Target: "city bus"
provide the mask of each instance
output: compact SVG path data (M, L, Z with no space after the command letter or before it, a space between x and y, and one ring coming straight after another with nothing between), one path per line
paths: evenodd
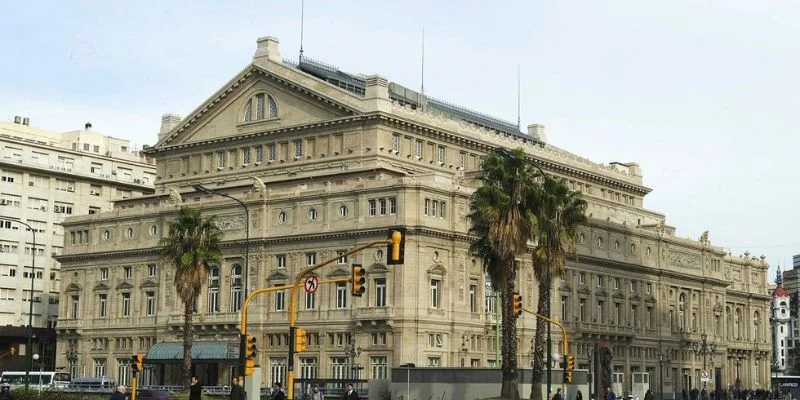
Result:
M28 373L29 379L29 388L34 389L62 389L68 387L71 381L69 373L62 372L42 371L31 371ZM26 383L26 371L4 371L0 377L0 384L9 386L12 389L24 387Z
M778 397L786 398L787 394L791 394L794 399L800 397L800 376L772 376L772 386L773 390L778 390Z

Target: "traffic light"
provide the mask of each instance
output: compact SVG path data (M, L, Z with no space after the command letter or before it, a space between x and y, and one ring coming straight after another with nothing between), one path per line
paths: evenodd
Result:
M573 374L574 366L574 356L567 355L565 359L564 370L564 376L563 383L572 383Z
M352 287L351 291L353 296L362 296L366 289L363 285L366 283L365 274L365 270L361 264L352 264Z
M137 353L132 356L131 367L133 374L138 373L143 371L143 357L142 353Z
M405 228L391 228L388 232L387 256L387 265L398 265L404 263L405 232Z
M299 353L306 351L306 332L304 329L295 327L294 336L294 346L295 352Z
M522 297L519 293L515 292L513 295L513 315L516 319L517 318L522 314Z
M244 340L244 347L243 351L244 359L244 375L249 376L253 374L256 363L257 350L256 345L256 337L249 335L245 335Z

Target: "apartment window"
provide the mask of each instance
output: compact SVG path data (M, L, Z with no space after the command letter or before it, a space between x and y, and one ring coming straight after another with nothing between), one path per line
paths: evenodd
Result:
M130 293L122 293L121 297L122 299L122 317L130 317L131 307L131 297Z
M255 163L259 163L263 162L263 146L260 145L255 147Z
M250 148L243 148L241 149L242 163L244 165L249 165L251 161L251 155Z
M270 360L270 377L273 382L286 382L286 373L287 369L286 365L287 363L286 358L276 357L272 357Z
M109 278L109 268L105 267L101 267L103 268L100 268L100 280L108 280Z
M293 141L294 151L294 159L297 160L301 159L303 155L303 141L299 139L297 139Z
M580 300L579 298L579 311L578 309L579 315L579 321L584 322L582 321L586 321L586 315L585 317L586 307L586 299L581 298Z
M651 283L647 283L645 284L646 292L647 294L651 294L652 290L652 285Z
M441 281L433 278L430 282L430 299L431 301L430 306L433 308L440 308L440 287Z
M439 333L431 333L428 335L429 339L429 347L434 347L439 348L443 347L443 342L442 335Z
M561 320L563 321L567 321L568 319L568 315L567 317L568 312L568 308L569 304L567 296L562 296L561 299L560 303L561 307Z
M387 296L386 289L387 291L386 281L385 277L379 279L375 279L375 307L386 307L386 300Z
M468 299L470 312L473 313L477 312L477 281L471 280L470 282Z
M337 283L336 292L336 309L343 309L347 307L347 283Z
M637 327L639 322L638 317L638 306L636 305L631 305L631 317L630 322L632 326Z
M368 201L369 211L369 216L375 216L377 212L377 208L376 205L377 203L375 199L371 199Z
M440 366L441 362L441 358L439 357L428 357L428 367L432 367L437 368Z
M280 255L276 255L276 259L277 267L280 268L286 268L286 255L282 254L278 254Z
M107 366L107 360L105 359L93 359L94 372L94 376L98 376L98 377L107 375L106 374Z
M343 218L347 216L348 214L348 207L345 205L340 205L338 214L340 218Z
M653 307L648 306L646 309L646 317L645 315L646 321L646 328L651 329L654 323L653 320ZM716 318L718 323L719 321L719 317L717 316Z
M424 215L429 215L431 207L431 200L426 198L425 200L424 198L424 204L423 211Z
M99 294L98 297L98 317L103 318L107 317L107 294Z
M338 379L340 380L347 379L348 375L347 373L348 363L346 357L331 357L331 377L334 379Z
M318 365L317 364L317 357L300 357L300 379L313 379L317 378Z
M308 212L308 219L312 221L317 219L318 217L318 212L315 208L311 208Z
M615 290L619 290L620 286L620 279L618 278L613 278L613 289Z
M156 308L155 293L153 292L146 292L146 315L149 316L154 316L156 312Z
M130 266L125 266L123 270L124 275L124 279L132 279L132 267Z
M67 203L55 202L54 207L54 213L59 214L66 214L71 215L73 212L73 205L69 203Z
M630 290L631 292L635 292L636 290L636 281L630 281Z
M316 264L316 253L306 253L306 258L307 266L312 266Z
M348 260L346 253L347 252L342 250L337 252L338 258L338 264L342 265L347 264Z
M437 162L441 165L443 165L445 162L445 155L446 151L444 146L440 146L438 147L437 158Z
M391 144L391 151L395 153L395 154L399 153L400 138L400 134L394 134L392 135Z
M418 139L415 143L415 157L419 160L423 159L422 158L423 152L423 141Z
M71 297L71 308L70 317L73 319L77 319L79 314L79 300L80 300L79 296L75 295L74 295L72 296Z
M84 143L83 146L83 150L85 151L89 151L90 149L90 144L86 143Z
M149 264L148 267L148 276L151 277L155 277L157 274L157 265L155 264Z
M241 310L242 302L242 267L237 264L232 267L231 272L231 295L230 312L238 312Z
M219 293L220 285L220 271L218 267L213 267L209 269L208 284L208 294L207 305L209 313L215 313L220 311L220 297Z
M605 287L605 280L603 276L598 276L597 279L597 287Z
M387 211L387 203L386 199L379 199L380 213L380 215L386 215Z
M579 279L579 284L583 285L584 283L585 285L585 280L586 274L584 272L580 272L578 275Z
M384 356L375 356L370 358L371 370L372 374L371 379L387 379L388 365L388 357Z
M389 214L396 214L396 199L393 197L388 199L389 203Z
M267 145L268 155L268 161L272 162L276 160L276 147L275 143L271 143Z
M596 315L597 323L603 323L604 321L604 301L600 300L602 301L598 301L597 306L597 313Z
M464 152L460 152L459 154L458 163L458 167L462 169L462 171L465 167L466 153Z
M621 304L615 302L613 306L613 324L618 325L622 324L621 318L621 314L620 310L621 308Z
M307 310L311 310L315 309L315 293L306 292L305 299L305 309Z
M275 311L285 311L285 298L286 298L284 290L280 290L275 292ZM280 285L275 285L278 286Z

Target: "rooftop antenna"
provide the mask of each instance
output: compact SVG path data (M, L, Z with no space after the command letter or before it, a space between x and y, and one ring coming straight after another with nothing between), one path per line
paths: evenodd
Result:
M521 94L520 73L520 64L518 64L518 95L518 110L517 127L519 131L521 128Z
M420 92L418 98L418 104L420 109L423 110L424 108L423 102L424 92L424 67L425 57L424 59L425 51L425 45L424 47L425 39L425 31L423 27L422 32L422 44L421 67L421 87Z
M304 0L301 0L301 20L300 41L299 61L302 62L303 56L303 47L304 25Z

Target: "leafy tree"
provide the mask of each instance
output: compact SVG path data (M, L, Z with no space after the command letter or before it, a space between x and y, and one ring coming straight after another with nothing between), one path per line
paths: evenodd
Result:
M586 223L586 202L578 192L571 191L563 179L543 174L535 191L535 213L538 223L535 228L534 235L536 243L532 253L533 269L538 282L538 297L537 314L551 316L550 300L553 278L563 278L568 254L573 253L578 225ZM545 363L544 357L546 340L545 335L548 322L538 318L534 343L531 400L542 400L541 380Z
M208 273L212 265L220 263L221 259L220 243L223 233L215 223L213 217L203 218L199 209L187 207L182 207L178 215L177 219L169 222L168 235L160 239L161 253L164 261L171 264L175 267L174 282L178 295L184 304L184 329L183 333L184 363L183 373L184 389L188 389L190 385L191 371L191 353L194 330L192 323L196 300L204 283L207 282Z
M480 179L482 184L472 195L470 206L471 233L478 238L471 244L471 251L482 258L492 286L501 293L502 303L502 378L501 397L505 399L519 399L517 376L517 359L516 322L512 309L518 265L517 259L527 253L528 243L536 226L537 220L534 213L537 171L525 158L524 152L520 149L509 151L503 149L497 152L488 154L483 161Z

